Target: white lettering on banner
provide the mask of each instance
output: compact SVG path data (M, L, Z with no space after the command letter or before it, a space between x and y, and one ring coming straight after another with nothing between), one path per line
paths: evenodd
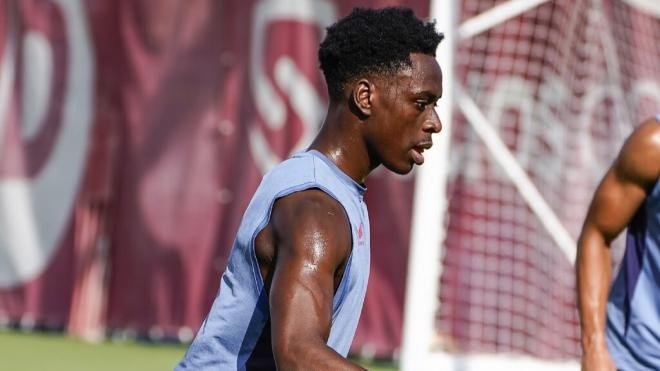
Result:
M35 135L43 125L44 115L51 101L51 86L52 76L57 73L66 73L62 115L62 124L47 162L32 178L19 177L0 179L0 287L10 287L33 279L47 267L54 255L65 228L69 223L85 164L92 118L94 67L89 30L83 4L78 0L53 0L62 12L68 43L68 71L51 71L54 65L51 50L46 38L36 33L27 33L23 41L26 57L41 59L27 62L23 65L23 118L22 136L24 141ZM15 25L7 32L9 39L0 67L0 139L7 125L11 91L15 79L16 37L17 33Z
M42 35L36 32L29 32L24 36L23 43L23 73L21 118L22 122L22 139L29 140L38 133L45 121L44 119L49 107L49 99L51 94L52 82L53 54L47 39Z
M515 135L519 130L524 130L530 132L534 128L532 114L534 108L533 91L533 87L525 80L521 77L515 76L510 76L505 79L498 79L494 89L495 94L490 95L490 102L486 116L495 128L499 131L501 135L505 133L514 135L511 138L504 138L504 142L513 146L516 150L516 156L518 161L523 168L528 168L531 147L532 135ZM518 120L507 120L510 111L515 111L518 116ZM521 127L517 128L504 128L510 123L514 123L517 121Z
M323 101L311 82L297 67L293 56L281 56L275 62L274 81L271 81L265 69L265 42L267 38L266 31L271 23L286 21L309 23L317 27L322 31L336 19L336 9L330 1L324 0L264 0L257 3L253 12L250 54L250 82L256 108L269 130L282 130L287 121L286 112L286 104L276 91L274 84L287 96L293 109L304 124L303 134L291 150L294 151L309 143L322 121L325 114ZM271 148L260 126L254 124L250 129L249 138L251 151L261 171L265 173L282 159Z
M636 8L638 10L655 17L660 19L660 2L657 0L622 0L627 3L631 6Z
M660 102L660 84L654 81L648 80L637 80L632 87L633 107L637 107L642 104L644 99L647 99L654 102L654 108L658 108L658 102Z
M584 166L585 170L592 173L587 175L590 179L594 179L602 175L602 173L612 160L612 158L601 157L597 147L604 144L594 142L592 131L593 119L595 112L607 98L611 98L611 102L622 102L623 98L623 94L620 87L612 84L606 85L597 85L585 90L585 94L581 101L577 135L579 152L579 157L582 164L589 164L589 166ZM612 149L612 156L616 153L625 136L625 130L620 126L632 127L633 121L623 114L624 110L619 103L611 106L615 116L613 126L617 129L610 132L604 145ZM607 125L608 123L600 122L595 125Z
M563 122L563 117L557 116L553 112L560 112L562 108L568 101L570 92L566 86L561 81L558 76L550 75L543 84L539 87L539 101L545 103L536 105L534 119L537 125L532 125L531 129L533 130L532 136L541 140L547 146L547 150L539 156L533 159L534 165L538 170L536 174L539 178L539 184L547 184L549 189L553 189L554 183L560 178L555 174L563 174L566 162L555 160L558 158L562 159L566 158L567 145L566 147L567 130L565 125L557 124Z
M525 80L518 76L500 76L491 91L482 101L487 102L486 112L489 120L502 135L515 135L503 138L523 167L529 171L534 171L542 187L556 190L561 188L562 177L558 176L568 170L566 166L576 165L576 158L590 172L587 177L599 177L612 159L598 155L610 148L613 157L634 124L625 112L636 112L637 107L645 99L653 101L660 106L660 82L643 79L633 81L629 94L625 94L620 86L609 82L600 82L584 88L585 94L578 98L572 97L568 85L557 75L548 75L538 88L538 100L534 99L533 92L538 83ZM488 155L480 142L470 129L463 143L453 143L455 156L466 157L460 161L465 165L452 167L452 177L460 172L469 181L483 181L486 175L483 162ZM591 131L593 118L604 102L612 102L613 122L600 124L609 124L611 128L604 144L595 142ZM577 113L572 112L567 108L571 99L579 99ZM504 125L515 120L518 125L517 130L504 130ZM505 182L507 178L498 169L492 175ZM575 143L579 153L570 152L569 143ZM468 81L479 81L473 76L468 76ZM543 148L539 143L543 143L548 148ZM510 120L512 114L517 116Z
M12 90L14 83L16 55L15 35L17 26L15 18L8 3L4 3L4 9L0 9L5 12L8 19L5 26L7 38L0 62L0 157L4 141L3 136L5 129Z

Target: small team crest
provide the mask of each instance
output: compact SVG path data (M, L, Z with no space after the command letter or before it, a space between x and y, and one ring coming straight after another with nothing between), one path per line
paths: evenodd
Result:
M364 228L363 223L362 224L361 222L356 231L358 241L357 241L359 246L361 246L365 244L364 232Z

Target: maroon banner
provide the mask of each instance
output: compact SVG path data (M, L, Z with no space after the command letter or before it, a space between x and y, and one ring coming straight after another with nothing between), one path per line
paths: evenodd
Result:
M356 6L408 5L421 17L428 15L428 1L338 1L302 0L228 1L202 0L193 2L135 0L39 1L6 1L0 15L1 88L8 87L0 102L0 217L0 227L22 233L0 234L0 316L6 320L67 325L70 332L88 337L101 337L104 329L187 339L198 329L214 298L241 216L263 174L276 163L309 144L325 115L327 96L315 53L327 26ZM367 201L372 219L372 273L354 351L390 356L400 344L412 196L412 176L400 177L378 169L368 181ZM6 216L20 209L22 219L9 223ZM22 267L26 258L36 256L38 264Z

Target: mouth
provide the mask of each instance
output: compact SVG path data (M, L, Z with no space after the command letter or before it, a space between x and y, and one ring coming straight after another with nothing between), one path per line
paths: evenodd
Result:
M423 152L428 149L432 148L432 142L428 141L429 142L424 142L417 145L412 148L411 151L412 158L413 160L418 166L423 164L424 163L424 159Z

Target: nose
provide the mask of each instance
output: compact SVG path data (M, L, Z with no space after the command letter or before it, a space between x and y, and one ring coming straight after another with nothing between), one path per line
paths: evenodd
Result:
M424 131L434 133L439 133L442 129L442 124L438 115L435 109L432 109L431 112L432 112L430 116L424 123L424 128L423 126Z

